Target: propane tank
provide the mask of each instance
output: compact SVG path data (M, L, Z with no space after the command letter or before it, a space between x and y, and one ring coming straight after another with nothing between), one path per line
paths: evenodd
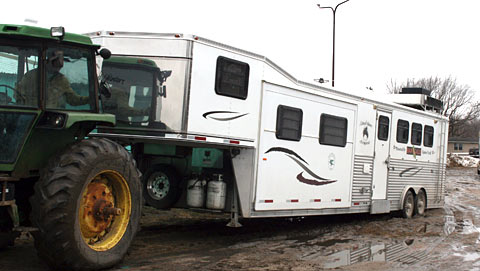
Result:
M202 208L204 204L205 200L205 189L206 181L196 177L191 178L187 183L187 205L191 207Z
M207 193L207 198L206 207L210 209L216 209L221 210L225 208L226 194L226 184L223 180L223 176L224 175L220 174L218 176L218 180L216 180L208 182Z

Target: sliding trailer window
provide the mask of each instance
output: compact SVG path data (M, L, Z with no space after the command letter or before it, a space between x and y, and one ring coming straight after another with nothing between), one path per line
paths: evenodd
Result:
M434 134L434 128L431 126L425 125L424 132L424 146L427 147L431 147L433 146Z
M347 133L347 126L348 122L346 118L326 114L322 114L320 118L320 129L319 140L320 144L324 145L328 145L342 147L346 147Z
M379 116L378 127L378 133L377 135L379 140L386 141L388 140L389 134L389 118L386 116Z
M281 139L295 141L300 141L301 137L303 116L303 112L301 109L282 105L277 106L276 138Z
M249 65L246 63L224 57L221 56L217 58L216 74L215 87L215 92L220 95L246 100L248 94L249 72Z
M398 143L408 143L409 135L409 122L404 120L399 119L397 123L397 134L396 138Z
M411 144L416 145L421 145L422 141L422 132L423 128L421 124L416 123L412 123L411 140Z

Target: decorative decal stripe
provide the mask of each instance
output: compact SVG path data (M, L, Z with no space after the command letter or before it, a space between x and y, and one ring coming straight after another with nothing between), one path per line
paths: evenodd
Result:
M269 149L266 153L273 152L281 152L285 153L288 157L298 164L303 170L313 177L317 179L317 180L312 179L308 179L302 176L303 172L304 171L301 172L296 176L297 180L305 184L317 186L324 185L336 182L338 180L330 180L319 176L312 171L307 167L308 163L301 157L298 154L291 150L284 148L278 147L274 147Z
M302 175L303 172L302 172L297 175L297 180L299 180L301 182L306 184L318 186L336 182L336 180L317 181L315 180L304 178Z
M207 119L208 116L208 118L220 121L228 121L233 120L249 114L247 113L243 113L228 111L211 111L203 114L202 116ZM230 114L234 116L226 117L220 117L210 116L213 115L216 114Z
M296 157L306 164L308 165L308 163L296 153L293 151L285 148L279 147L273 147L264 153L266 154L270 152L282 152L287 154L292 155Z
M423 169L422 167L418 168L419 167L411 167L413 168L408 168L402 171L399 175L401 177L410 177L414 176L418 173Z

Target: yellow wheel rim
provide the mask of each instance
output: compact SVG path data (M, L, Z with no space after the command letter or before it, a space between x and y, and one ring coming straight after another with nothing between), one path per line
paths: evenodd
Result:
M105 251L114 247L122 238L128 226L131 212L131 197L129 187L125 179L121 174L116 171L110 170L105 170L96 175L89 183L83 191L78 214L79 221L82 237L85 243L92 249L96 251Z

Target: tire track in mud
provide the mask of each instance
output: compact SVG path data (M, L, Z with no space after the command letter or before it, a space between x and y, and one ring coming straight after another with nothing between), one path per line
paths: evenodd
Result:
M478 224L480 219L480 180L471 169L449 169L447 173L446 202L443 209L428 210L425 217L415 217L411 219L398 218L395 214L381 215L359 215L308 217L303 219L255 219L242 221L244 228L232 229L224 226L228 221L228 215L200 214L183 210L159 211L148 207L144 209L145 215L142 219L142 228L135 239L125 260L111 270L255 270L316 270L327 269L360 271L383 270L462 270L479 269L477 256L480 252ZM9 270L48 270L35 255L32 241L24 240L18 248L10 248L3 257L0 251L0 266Z

